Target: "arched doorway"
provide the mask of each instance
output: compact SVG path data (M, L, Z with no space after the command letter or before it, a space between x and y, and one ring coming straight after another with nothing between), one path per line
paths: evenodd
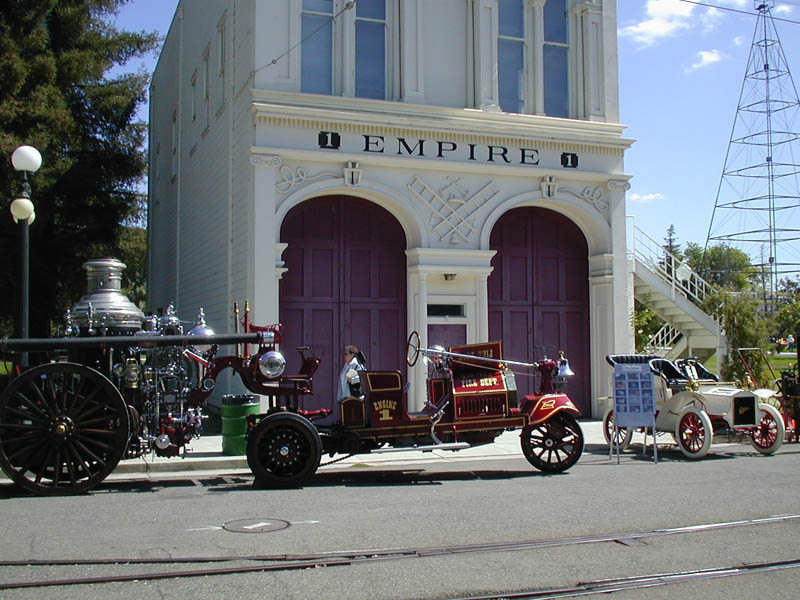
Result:
M521 207L505 213L494 226L490 238L490 248L497 251L492 260L493 271L488 280L489 314L489 339L503 339L505 357L518 360L539 359L543 352L534 346L546 346L547 356L555 358L559 349L565 351L575 375L569 379L565 390L585 415L591 415L588 255L586 239L577 226L565 216L547 209L532 207ZM516 377L520 395L535 392L536 378Z
M308 344L323 361L314 379L315 395L304 400L304 408L330 408L338 415L335 394L339 374L343 363L342 350L346 344L356 344L365 354L370 369L399 369L404 363L406 324L406 241L402 227L388 211L369 201L347 196L327 196L303 202L289 212L282 223L280 240L288 245L283 254L286 271L280 282L280 319L286 328L287 338L282 346L287 362L287 373L297 373L299 357L294 348Z

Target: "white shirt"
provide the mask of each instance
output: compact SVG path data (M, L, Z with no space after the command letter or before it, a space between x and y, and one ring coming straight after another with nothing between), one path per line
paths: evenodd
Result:
M345 363L340 373L337 396L337 401L352 396L349 384L361 383L357 372L364 369L355 356L351 360Z

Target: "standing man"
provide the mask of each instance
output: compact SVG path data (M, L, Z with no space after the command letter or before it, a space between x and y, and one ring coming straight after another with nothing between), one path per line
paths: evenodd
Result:
M358 348L353 345L347 345L344 350L344 364L340 374L337 395L337 400L341 400L348 397L361 397L361 395L359 371L364 370L364 365L359 362L358 355Z

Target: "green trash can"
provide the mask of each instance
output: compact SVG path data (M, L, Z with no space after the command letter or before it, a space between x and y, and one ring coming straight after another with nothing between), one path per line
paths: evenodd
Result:
M239 456L246 454L246 440L247 424L246 419L247 415L260 413L260 400L258 396L249 394L241 395L223 395L222 400L221 412L222 422L222 454Z

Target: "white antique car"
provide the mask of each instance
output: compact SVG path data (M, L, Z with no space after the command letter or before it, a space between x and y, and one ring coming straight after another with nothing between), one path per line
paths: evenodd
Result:
M648 364L654 376L656 408L655 426L656 434L669 433L685 456L694 459L701 458L709 452L715 430L733 430L746 433L753 447L762 454L774 454L782 445L785 435L784 421L777 409L771 403L776 393L768 389L746 390L728 382L720 382L718 376L710 372L697 359L685 359L674 362L655 355L608 355L606 359L612 367L618 364ZM612 407L604 416L603 427L606 442L611 444L613 439L623 451L630 445L635 428L617 428L615 433Z

